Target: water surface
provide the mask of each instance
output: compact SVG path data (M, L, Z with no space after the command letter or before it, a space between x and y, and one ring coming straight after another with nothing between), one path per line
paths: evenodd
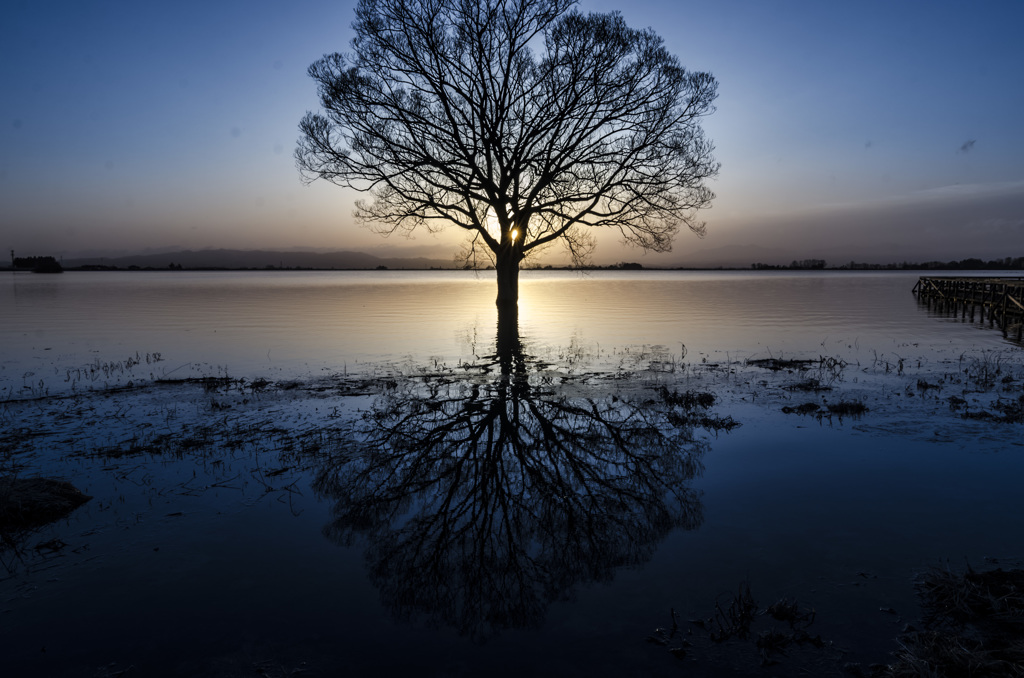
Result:
M1016 562L1024 533L1018 486L1024 464L1020 425L962 418L1021 397L1021 350L988 327L928 313L910 295L917 275L893 273L524 272L517 334L511 344L497 340L493 280L466 272L390 272L74 273L0 279L3 408L0 459L4 473L67 476L94 499L64 520L22 536L0 551L0 639L15 675L110 675L133 666L140 675L280 675L302 667L312 675L787 675L793 664L762 670L751 642L709 643L687 619L707 618L746 581L762 606L787 596L817 609L814 631L844 650L821 660L886 662L902 627L917 617L914 574L945 561L981 566ZM682 661L646 638L671 622L673 609L695 645ZM783 406L862 401L870 410L861 418L783 414ZM814 365L772 371L750 361L771 357L815 359ZM688 392L716 395L709 409L682 404ZM814 378L826 391L794 388ZM217 383L174 379L228 376Z
M2 369L7 380L47 367L77 367L87 362L122 360L136 353L161 353L167 371L187 365L215 366L235 376L277 375L296 376L343 369L357 363L402 359L455 361L468 357L493 340L495 291L491 272L73 272L58 276L18 274L0 280L0 307L4 308ZM524 271L521 278L520 332L533 346L557 349L575 344L611 350L655 344L690 358L829 354L863 362L877 353L932 356L938 352L1006 347L1000 334L953 320L936 321L918 307L910 292L918 276L912 273L832 272L598 272L588 273Z

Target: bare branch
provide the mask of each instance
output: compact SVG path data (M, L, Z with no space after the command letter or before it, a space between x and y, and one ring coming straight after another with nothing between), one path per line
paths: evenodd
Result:
M305 115L295 156L303 181L321 179L371 194L357 205L356 216L382 233L434 231L454 224L468 232L472 246L488 248L499 267L517 265L528 254L560 241L576 263L584 261L594 247L593 228L615 229L625 242L651 251L668 251L681 226L703 235L704 225L695 215L715 198L705 183L719 171L711 142L704 136L700 120L712 112L718 84L710 74L685 70L653 31L630 29L618 13L584 15L573 9L573 0L359 0L351 55L329 54L311 65L308 73L317 82L322 111ZM496 215L499 233L487 230L487 213Z

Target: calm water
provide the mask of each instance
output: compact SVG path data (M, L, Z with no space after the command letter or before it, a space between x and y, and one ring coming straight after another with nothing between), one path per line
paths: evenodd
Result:
M21 274L0 279L2 378L17 383L28 370L39 376L96 361L121 361L135 354L162 353L159 374L196 366L221 368L233 376L304 376L390 360L464 360L494 342L494 284L490 274L425 272L113 273ZM690 359L709 356L715 359L799 355L839 355L863 363L877 353L932 356L938 352L1007 347L998 333L946 319L936 321L918 308L910 291L917 279L916 274L714 273L646 272L589 274L524 272L521 287L520 332L535 350L557 350L573 344L610 349L656 344Z
M839 661L886 662L903 625L918 616L912 577L931 565L1019 563L1024 525L1019 483L1024 467L1021 425L964 420L950 405L954 395L976 410L1021 395L1022 352L993 329L927 313L910 294L917 275L816 273L523 273L517 345L508 364L521 365L523 379L497 377L492 278L459 273L167 273L22 274L0 279L0 387L7 398L29 399L0 410L4 473L63 475L95 498L74 513L0 551L0 645L15 675L168 675L284 675L303 667L312 675L787 675L787 664L768 671L736 657L757 657L751 642L714 646L686 619L707 618L745 580L762 607L787 596L817 609L814 631L846 652ZM688 433L645 385L716 393L714 413L742 424L731 431ZM206 389L186 384L113 392L103 387L209 375L328 385L304 390ZM858 420L782 414L783 406L843 399L864 401L870 412ZM670 627L673 609L695 645L683 661L646 639L656 627ZM844 362L840 369L772 372L748 365L746 359L822 357ZM155 445L166 434L197 441L194 452L95 454ZM385 390L338 391L338 375L389 375ZM473 429L491 432L497 446L465 442ZM830 391L792 390L810 376L822 380ZM138 366L110 368L138 354ZM983 388L976 376L998 374Z

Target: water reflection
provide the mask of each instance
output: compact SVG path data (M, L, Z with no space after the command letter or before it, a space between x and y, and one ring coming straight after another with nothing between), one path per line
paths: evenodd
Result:
M706 399L621 379L554 368L525 351L514 312L500 317L494 354L453 371L425 371L392 379L361 419L356 437L322 462L315 479L316 492L336 502L325 535L343 545L364 544L370 578L395 616L445 623L478 640L503 629L538 626L551 602L568 598L578 583L612 579L617 568L646 563L665 534L675 528L694 529L702 523L702 502L689 482L700 474L707 442L695 438L696 423L708 424Z

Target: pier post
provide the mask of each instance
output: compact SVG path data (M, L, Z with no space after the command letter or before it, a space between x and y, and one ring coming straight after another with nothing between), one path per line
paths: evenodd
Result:
M959 316L960 321L974 324L977 320L983 328L987 319L989 327L999 327L1004 337L1019 343L1024 341L1024 277L937 277L921 276L912 291L920 305L927 308L929 312L955 318Z

